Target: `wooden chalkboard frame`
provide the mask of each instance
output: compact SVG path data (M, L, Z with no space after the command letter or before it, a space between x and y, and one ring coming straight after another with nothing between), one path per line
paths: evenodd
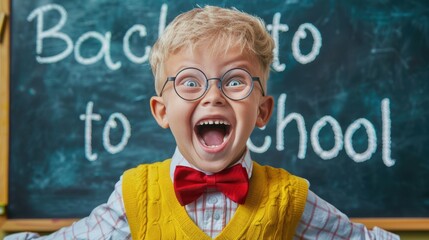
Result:
M10 16L10 1L1 1L0 6L0 13L4 13L5 18L0 21L5 26L0 26L0 38L0 120L0 210L0 231L11 232L27 231L42 232L51 232L70 225L79 219L8 219L5 210L8 203L8 184L9 148L9 92L10 70L10 22L7 17ZM429 218L352 218L353 221L365 224L370 229L376 226L392 231L429 231Z
M10 64L10 60L9 56L10 52L10 22L8 18L10 15L10 5L9 1L2 1L0 4L0 76L0 146L0 216L5 215L5 207L8 202L8 163L9 141L9 94Z
M43 232L52 232L64 227L70 226L71 224L80 219L11 219L3 218L3 225L1 229L6 232L18 232L22 231ZM425 218L352 218L352 221L364 224L368 229L372 229L374 227L379 227L391 231L429 231L429 219ZM0 219L0 226L2 223L2 219Z

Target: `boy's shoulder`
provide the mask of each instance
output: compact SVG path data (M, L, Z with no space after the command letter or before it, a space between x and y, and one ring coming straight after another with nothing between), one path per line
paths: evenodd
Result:
M291 173L287 170L283 168L271 166L272 165L263 165L254 160L253 161L253 167L255 170L253 171L256 175L259 171L259 174L261 173L260 171L264 171L269 174L286 174L284 175L299 177Z
M136 166L125 171L125 172L132 171L136 171L138 169L151 168L155 168L169 166L171 162L171 158L160 161L149 163L142 163Z
M268 180L273 181L277 181L281 182L288 181L296 182L300 185L304 186L308 189L309 184L308 180L305 179L299 176L293 174L283 168L275 167L268 165L262 165L258 163L255 161L253 161L253 167L252 176L254 175L260 177L265 176Z
M165 160L157 162L149 163L143 163L127 170L123 173L123 179L135 179L144 177L148 174L149 170L151 173L158 172L161 174L164 173L168 173L170 168L171 159L165 159Z

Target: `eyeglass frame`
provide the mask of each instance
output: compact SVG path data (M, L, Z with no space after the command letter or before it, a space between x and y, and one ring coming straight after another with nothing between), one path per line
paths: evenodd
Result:
M249 71L243 68L232 68L227 71L219 78L208 78L204 72L201 69L193 67L186 67L177 72L176 76L172 77L167 77L167 78L160 92L160 97L162 97L163 89L164 91L166 84L170 81L174 82L173 83L173 87L177 95L181 98L186 101L195 101L202 98L202 97L206 95L210 86L209 81L212 80L219 80L219 83L217 85L218 89L220 89L223 95L224 96L231 100L235 101L239 101L244 99L248 97L253 92L254 86L253 82L257 81L259 84L261 89L262 96L266 96L261 82L259 77L255 77L251 75ZM182 72L189 69L193 69L198 71L202 73L206 80L206 85L203 93L198 97L194 99L187 99L183 97L178 93L176 89L176 85L174 83L178 75ZM252 85L250 90L247 95L239 99L234 99L228 96L224 91L222 83L223 78L230 72L234 70L242 70L244 71L251 77L252 81Z

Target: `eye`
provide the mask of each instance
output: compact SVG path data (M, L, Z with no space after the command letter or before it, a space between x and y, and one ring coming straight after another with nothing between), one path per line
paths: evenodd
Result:
M186 87L190 87L191 88L196 87L200 87L200 85L198 81L192 79L188 79L188 80L183 81L182 85Z
M232 79L228 81L225 86L230 87L235 87L239 86L243 84L243 82L237 79Z

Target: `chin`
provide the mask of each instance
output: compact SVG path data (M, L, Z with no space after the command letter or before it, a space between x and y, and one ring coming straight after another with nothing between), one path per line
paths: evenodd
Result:
M199 153L200 157L199 159L205 159L203 160L198 162L198 163L197 167L204 171L213 173L221 171L227 168L238 161L241 158L235 159L237 158L231 158L232 154L224 152L225 153L214 154L210 154L206 153L200 154Z
M206 171L204 172L216 173L221 171L225 169L230 165L228 164L217 164L209 163L207 164L203 164L198 167L201 170Z

